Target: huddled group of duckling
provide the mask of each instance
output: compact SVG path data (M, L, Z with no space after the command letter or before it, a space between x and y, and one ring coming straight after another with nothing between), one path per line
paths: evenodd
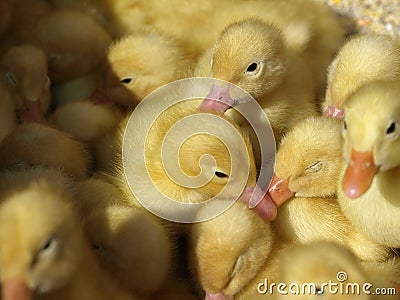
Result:
M400 265L400 187L400 41L390 36L374 33L349 33L348 22L335 15L326 5L312 0L0 0L0 260L1 300L54 299L130 299L191 300L324 298L351 299L399 299ZM213 85L203 97L181 102L164 110L166 93L151 93L168 82L191 77L212 77L239 86L255 99L268 117L275 139L277 152L272 180L264 192L257 182L262 161L253 129L234 109L237 104L228 87ZM147 194L154 198L154 208L180 214L175 205L161 204L153 188L179 203L191 204L202 203L218 195L226 186L244 179L245 185L231 191L240 198L223 212L202 222L182 223L167 220L148 211L137 196ZM178 161L182 172L205 183L192 188L171 178L165 162L175 158L165 156L163 141L168 135L170 143L179 142ZM325 283L337 281L373 285L369 293L332 293ZM215 115L228 124L192 122L170 137L169 129L181 120L199 114ZM311 293L272 291L272 285L314 283L316 290ZM161 112L149 127L148 118L156 112ZM211 163L202 159L206 154L214 157ZM259 199L254 207L250 203L255 194ZM204 132L205 126L218 137ZM240 143L246 148L226 146ZM379 294L375 288L384 288L386 292ZM244 172L232 172L238 165ZM134 110L137 119L129 119ZM339 280L339 273L347 275Z

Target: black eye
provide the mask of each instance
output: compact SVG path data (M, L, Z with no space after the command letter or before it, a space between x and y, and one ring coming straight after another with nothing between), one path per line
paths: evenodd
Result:
M132 78L125 78L120 81L125 84L130 84L132 82Z
M45 242L41 248L41 250L45 250L49 248L50 248L52 241L52 239L49 239L49 240Z
M247 67L246 71L249 72L253 72L257 69L258 65L258 64L254 62L252 63Z
M343 123L343 129L346 130L347 130L347 124L345 120Z
M217 171L216 170L215 175L219 178L228 178L229 176L227 174Z
M387 135L394 133L396 129L396 123L394 122L392 122L388 128L387 127L386 134L389 134Z

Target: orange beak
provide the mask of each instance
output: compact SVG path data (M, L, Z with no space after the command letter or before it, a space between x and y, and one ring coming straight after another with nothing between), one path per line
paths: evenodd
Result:
M268 193L272 200L276 203L278 207L280 206L287 200L294 196L295 193L290 190L289 187L289 183L288 179L282 179L278 177L274 174L269 186Z
M14 279L8 279L3 281L2 286L2 300L28 300L32 299L32 292L24 281L20 279L16 279L12 278Z
M359 197L365 193L369 188L375 175L378 171L378 167L374 163L372 151L360 152L356 151L352 148L350 162L345 172L342 183L342 188L346 195L350 198L354 199Z

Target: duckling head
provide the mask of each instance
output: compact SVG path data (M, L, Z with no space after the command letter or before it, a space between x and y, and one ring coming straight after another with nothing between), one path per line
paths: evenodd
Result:
M67 81L93 72L102 65L105 61L107 49L112 41L110 36L106 30L99 25L96 21L86 14L77 10L59 9L40 20L35 29L35 37L38 43L45 51L48 57L50 78L53 83L58 83Z
M400 128L400 102L398 96L400 92L400 81L376 81L361 88L346 102L345 107L346 113L343 128L344 145L343 154L344 159L347 163L346 171L343 178L342 185L343 190L349 198L357 198L367 192L371 185L373 180L377 174L396 168L400 165L400 157L398 154L400 150L400 142L399 138Z
M234 187L232 191L238 197L242 191L237 189L241 183L255 187L257 173L251 143L247 135L235 124L228 118L221 114L211 113L200 113L197 109L200 101L193 101L191 109L185 108L186 104L170 109L165 116L160 118L160 123L157 122L149 132L148 136L157 135L157 139L164 139L155 143L162 146L157 147L150 141L153 155L146 155L148 169L153 181L175 200L187 202L200 202L211 198L221 193L227 185ZM159 126L172 129L163 136L158 135L161 130ZM193 114L204 121L191 121L187 116ZM183 121L178 123L177 116ZM173 164L174 157L178 160ZM153 154L159 157L155 159ZM179 196L179 190L183 193ZM172 190L172 186L177 187ZM175 124L169 122L177 122Z
M46 293L54 290L62 286L69 280L80 261L83 238L79 233L79 224L69 206L60 199L68 197L63 189L51 187L48 182L39 180L31 185L12 194L2 203L0 210L0 222L1 226L0 235L1 246L0 251L0 262L2 273L2 299L32 299L33 293Z
M45 54L40 48L29 45L11 47L4 55L1 62L1 72L3 76L3 80L6 87L10 90L16 107L20 113L20 118L24 120L40 120L44 119L43 114L49 109L50 101L50 82L47 70L47 59Z
M240 86L255 98L261 97L268 93L282 82L286 72L286 61L285 44L282 32L274 26L265 23L256 19L248 19L231 24L226 27L214 45L214 50L212 56L212 77L222 79Z
M313 116L302 121L292 128L282 140L277 153L275 170L275 174L270 184L269 191L270 195L279 206L282 203L293 196L298 197L330 197L336 194L336 185L332 182L338 179L340 168L341 146L341 125L338 121L327 118Z
M167 37L153 32L145 32L132 34L123 38L111 46L108 52L108 68L106 76L106 89L108 97L114 101L124 106L134 106L141 100L151 92L162 85L177 79L177 72L184 67L185 58L182 49L173 41Z

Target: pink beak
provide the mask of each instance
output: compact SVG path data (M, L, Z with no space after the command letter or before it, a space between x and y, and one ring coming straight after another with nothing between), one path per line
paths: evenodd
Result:
M28 99L24 98L24 102L19 112L18 111L18 116L21 122L21 123L30 122L42 123L42 124L46 123L46 120L44 116L42 111L40 98L32 101Z
M344 117L344 110L340 109L333 105L329 105L325 111L324 110L323 116L326 117L330 117L336 119L343 119Z
M248 204L249 208L253 209L254 208L258 213L263 218L267 221L272 221L276 218L277 212L277 205L269 195L265 192L258 186L254 187L246 187L240 199L244 202Z
M209 93L199 106L199 110L205 111L209 111L219 113L223 113L234 105L235 101L230 97L229 90L230 86L228 85L220 87L215 84L213 84L211 89Z
M20 279L8 279L3 281L2 286L2 300L30 300L32 297L32 292L24 281Z

